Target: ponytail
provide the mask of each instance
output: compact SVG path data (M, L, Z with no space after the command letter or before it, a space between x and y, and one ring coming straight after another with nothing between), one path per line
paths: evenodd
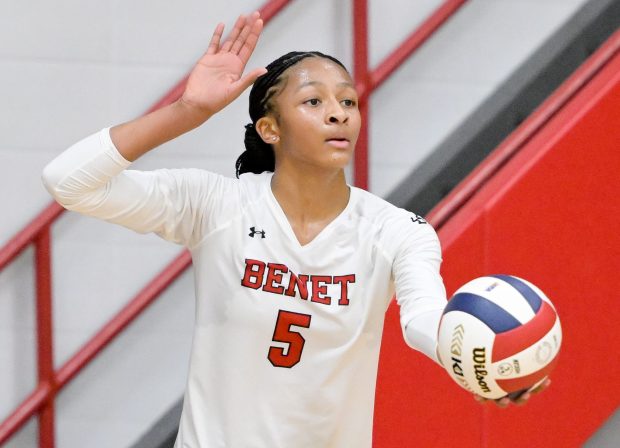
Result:
M238 158L236 162L236 176L238 177L242 174L248 172L259 174L265 171L269 171L273 172L275 168L275 157L273 149L270 145L264 142L256 130L254 124L250 123L245 126L245 133L244 144L246 149Z

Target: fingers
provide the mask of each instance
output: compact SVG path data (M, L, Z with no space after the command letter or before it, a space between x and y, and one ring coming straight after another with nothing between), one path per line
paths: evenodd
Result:
M493 401L498 407L503 408L507 407L511 402L511 401L508 397L504 397L500 399L490 400L476 394L474 394L474 399L481 404L483 404L487 402L488 401Z
M238 18L230 35L221 47L219 52L228 52L239 55L245 64L253 52L263 28L263 22L260 18L260 13L256 11L246 18L243 14Z
M229 52L234 43L240 34L246 23L246 19L244 15L240 15L235 23L233 29L220 49L221 52Z
M256 22L260 20L259 18L260 16L258 12L253 12L247 19L244 26L239 35L233 44L231 48L231 53L239 54L239 52L243 46L251 31Z
M263 28L263 22L260 18L260 12L255 12L246 18L244 15L240 15L236 21L232 31L223 44L220 46L221 40L225 26L223 23L218 23L213 33L207 50L205 54L212 55L221 52L229 52L239 55L242 60L246 63L253 52Z
M259 18L256 19L249 30L248 34L240 48L238 54L241 59L244 63L247 63L255 48L263 28L263 21Z
M206 54L216 54L219 49L221 37L223 33L224 27L224 23L218 23L215 29L208 47Z
M511 402L511 400L507 397L503 397L499 399L491 400L478 395L474 395L474 399L481 404L483 404L487 402L488 401L492 401L500 408L504 408L508 407Z
M488 400L483 397L479 395L475 394L473 396L476 401L480 403L483 403L487 401Z
M478 402L482 404L486 403L488 401L493 401L498 407L503 408L507 407L512 403L518 405L523 405L527 403L533 394L539 393L549 387L551 380L547 378L547 379L534 389L525 391L512 399L508 396L503 397L499 399L491 400L485 398L479 395L474 394L474 399Z
M517 398L517 399L513 401L513 403L520 406L526 404L529 399L530 399L531 395L531 393L530 392L526 392L522 394Z
M550 386L551 382L551 381L548 377L544 382L531 391L531 393L539 393L541 392Z
M506 408L511 402L511 400L507 397L503 397L503 398L495 400L493 400L496 405L501 408Z

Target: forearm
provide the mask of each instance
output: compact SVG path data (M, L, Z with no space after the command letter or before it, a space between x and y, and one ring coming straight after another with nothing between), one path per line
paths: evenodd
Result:
M443 308L429 311L414 318L405 326L404 333L405 340L408 345L413 348L420 351L439 364L441 363L437 355L437 335L440 320L443 312Z
M429 224L415 224L412 228L411 217L406 215L408 219L403 221L404 225L399 229L405 237L400 241L399 250L393 265L397 301L400 307L400 320L405 340L409 346L425 354L432 359L438 362L436 351L437 337L439 322L446 304L446 291L440 274L441 256L441 248L437 234Z
M134 161L149 151L199 126L207 120L210 116L194 108L179 100L153 112L122 124L110 128L110 136L119 153L128 161Z
M194 224L198 221L192 212L204 208L188 205L192 197L183 194L191 190L186 184L191 183L200 184L200 176L189 170L176 170L158 170L145 172L126 170L131 163L124 159L112 143L108 129L104 129L76 143L53 159L43 170L42 179L46 188L61 205L70 210L118 224L142 233L155 232L166 239L179 243L186 243L190 241Z

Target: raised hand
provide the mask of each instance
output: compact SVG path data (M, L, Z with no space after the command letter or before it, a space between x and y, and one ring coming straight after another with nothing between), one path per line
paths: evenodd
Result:
M237 20L232 31L224 43L220 43L224 29L224 24L218 24L212 36L208 49L198 62L191 72L184 92L181 98L182 102L197 112L207 117L214 114L229 104L235 99L261 75L267 72L265 68L256 68L243 76L243 72L247 63L255 48L263 27L263 22L258 11L248 16L241 15Z

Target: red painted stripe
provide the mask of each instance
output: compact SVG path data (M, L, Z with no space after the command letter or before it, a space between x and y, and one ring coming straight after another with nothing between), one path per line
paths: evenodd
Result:
M555 366L559 357L559 352L551 362L541 369L531 374L517 378L507 379L497 379L496 381L499 387L507 393L515 392L520 390L529 388L547 376L548 376Z
M549 332L555 323L557 317L555 312L547 302L543 301L541 307L536 315L528 322L514 329L496 335L493 345L492 362L499 361L522 351L541 339Z

